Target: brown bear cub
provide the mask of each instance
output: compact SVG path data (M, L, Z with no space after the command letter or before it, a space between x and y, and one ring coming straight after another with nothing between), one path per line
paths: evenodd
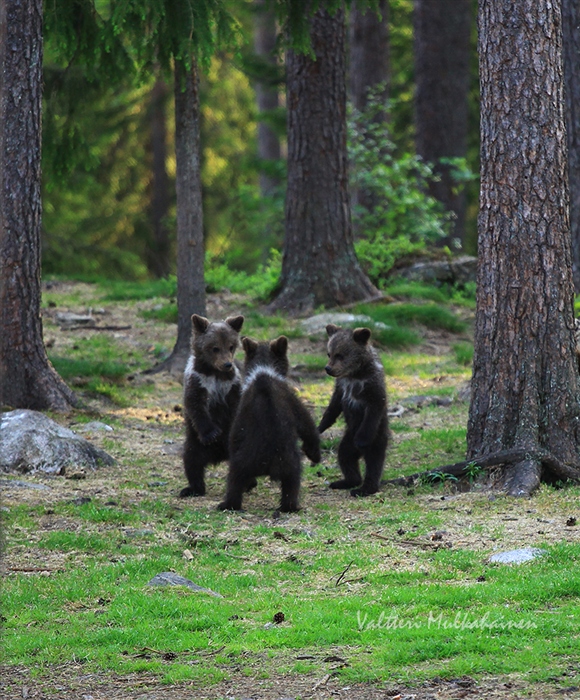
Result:
M241 510L243 493L253 486L257 476L267 476L281 484L280 512L293 512L299 510L298 500L301 475L301 459L297 441L302 440L302 447L307 457L316 464L321 460L319 434L310 414L286 379L289 368L287 353L288 340L284 335L270 342L258 343L248 338L243 338L242 343L245 353L245 376L238 411L230 433L230 464L227 482L227 491L224 501L217 506L221 510Z
M329 361L325 369L328 374L336 378L335 388L330 403L323 416L318 429L321 433L334 424L341 413L345 416L346 429L338 450L338 462L344 478L331 483L330 487L336 489L351 489L351 496L366 496L378 492L388 440L387 398L383 368L376 352L369 343L371 332L368 328L342 329L332 324L325 327L329 337L328 348ZM366 465L364 481L359 468L359 460L362 456Z
M204 496L206 491L204 476L206 466L228 459L228 442L230 429L240 398L242 380L240 371L234 362L234 355L239 343L239 334L244 320L243 316L227 318L224 322L211 322L206 318L193 314L192 319L192 331L191 354L184 372L184 412L186 433L183 458L185 473L190 485L181 490L179 497Z

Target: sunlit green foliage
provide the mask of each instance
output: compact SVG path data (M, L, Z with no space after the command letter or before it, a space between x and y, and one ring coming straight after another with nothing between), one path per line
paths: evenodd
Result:
M129 0L120 4L103 0L45 3L45 80L43 172L44 190L43 260L44 272L94 279L103 276L131 279L147 278L153 232L150 217L151 169L149 110L151 87L162 70L170 93L172 88L172 56L187 62L196 58L201 66L202 170L206 246L214 261L250 273L267 263L271 248L281 249L283 239L285 172L283 160L270 165L281 186L271 197L262 198L258 185L259 164L256 153L256 111L253 81L262 68L252 59L253 3L230 0L146 0ZM391 58L389 87L391 128L373 161L361 151L357 138L369 128L361 119L353 134L354 178L358 186L374 183L380 192L381 208L361 222L367 234L358 244L358 253L373 280L384 288L387 271L398 260L417 253L445 227L436 206L431 206L422 189L431 169L414 158L412 104L413 87L412 0L391 0L389 14ZM297 51L308 51L308 16L299 0L271 0L280 21L280 63L282 67L286 38ZM174 173L172 103L166 105L168 148L167 170L172 193ZM283 107L266 117L283 140L285 116ZM173 194L166 223L174 247L175 205ZM282 89L283 70L276 69L270 79ZM334 0L323 5L334 12L342 3ZM476 149L470 147L470 161L477 160ZM321 2L312 2L308 8L314 12Z
M431 166L412 153L397 154L389 123L383 116L388 113L388 107L381 102L377 92L369 97L368 105L362 113L353 108L349 120L349 156L351 165L350 174L352 186L366 192L366 198L372 202L369 207L358 206L353 213L361 237L356 243L357 255L373 282L381 287L385 286L387 276L398 260L424 252L427 245L433 243L447 235L451 215L444 211L443 205L427 193L429 182L436 179Z

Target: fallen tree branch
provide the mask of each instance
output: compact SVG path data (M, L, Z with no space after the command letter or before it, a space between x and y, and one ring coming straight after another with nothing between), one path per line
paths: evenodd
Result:
M441 474L450 475L459 477L468 475L470 469L474 466L486 470L502 465L514 464L526 460L536 460L552 471L559 477L566 480L580 481L580 464L566 464L560 461L549 452L541 449L535 450L528 450L520 448L508 449L477 457L471 459L403 477L381 481L385 484L389 484L405 486L410 486L420 479L432 479Z
M386 541L392 544L401 545L414 546L426 549L434 549L436 552L440 549L447 549L451 548L451 543L438 543L404 539L406 540L386 537L377 533L370 533L370 536Z
M103 331L117 331L128 330L133 327L130 325L119 326L113 325L97 326L99 325L76 325L68 327L63 326L59 329L62 331L75 331L80 330Z

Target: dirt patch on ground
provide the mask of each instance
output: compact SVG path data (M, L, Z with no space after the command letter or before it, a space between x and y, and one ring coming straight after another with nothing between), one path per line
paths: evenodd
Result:
M344 684L330 674L318 677L310 676L272 676L267 679L256 677L236 677L209 688L205 688L186 683L171 686L163 685L155 677L144 674L132 674L123 678L88 672L83 667L72 664L52 668L49 678L33 678L27 669L15 667L3 667L0 688L4 700L46 700L50 698L72 700L183 700L188 697L197 700L328 700L341 697L347 700L521 700L526 697L535 700L551 700L580 697L580 688L574 684L574 677L567 677L559 687L545 684L530 685L518 679L506 678L490 678L477 681L467 676L451 680L434 679L415 686L407 686L396 684Z

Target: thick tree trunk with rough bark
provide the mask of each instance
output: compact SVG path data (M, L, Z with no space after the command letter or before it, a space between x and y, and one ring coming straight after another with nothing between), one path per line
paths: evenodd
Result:
M467 150L470 38L472 23L473 5L472 0L414 0L414 41L416 86L415 107L416 145L417 153L426 161L433 163L441 180L430 185L431 194L445 205L447 210L454 212L456 218L451 236L441 240L441 245L448 245L453 249L456 242L463 243L465 231L466 194L454 192L454 185L449 166L440 163L441 158L465 158Z
M562 62L562 30L560 4L545 0L480 0L479 37L481 95L481 190L479 228L479 261L474 364L467 441L469 459L506 450L523 450L524 454L498 472L496 483L513 495L529 495L543 478L579 475L580 398L574 334L572 266L569 228Z
M570 219L572 243L573 269L573 275L576 292L580 294L580 5L577 0L562 0L562 16L564 56L564 73L566 104L566 115L568 142L569 183L570 193Z
M318 10L311 19L311 42L315 58L289 51L287 58L288 174L286 204L286 230L280 293L271 305L271 309L283 309L293 313L307 312L319 306L335 306L377 296L378 292L363 272L355 256L347 184L345 52L345 28L344 13L341 9L332 16L324 10Z
M15 408L46 409L67 412L76 402L74 395L54 370L47 357L43 343L40 307L41 142L42 68L42 0L3 0L0 4L0 404Z
M265 0L255 0L256 9L254 31L254 44L255 52L262 60L276 66L276 57L275 53L277 37L276 20L274 11L266 6ZM280 141L277 135L266 121L260 120L258 124L258 155L261 161L266 162L279 160L281 154ZM257 104L259 115L270 112L279 108L279 98L277 85L258 79L255 87ZM263 196L269 195L279 185L279 181L262 169L259 177L260 189Z
M169 91L165 82L160 76L156 81L151 92L150 103L150 142L152 166L150 218L153 231L153 244L148 256L148 268L157 278L166 277L169 273L171 267L169 258L170 246L169 232L166 221L169 207L169 182L166 164L167 154L166 103Z
M178 324L176 344L169 358L152 371L169 371L175 374L182 374L190 352L191 326L191 316L195 313L202 316L206 315L206 301L204 275L204 243L200 151L200 120L199 75L196 63L192 57L192 66L189 70L180 62L176 60L174 90L175 104L176 193L177 203L177 290Z

